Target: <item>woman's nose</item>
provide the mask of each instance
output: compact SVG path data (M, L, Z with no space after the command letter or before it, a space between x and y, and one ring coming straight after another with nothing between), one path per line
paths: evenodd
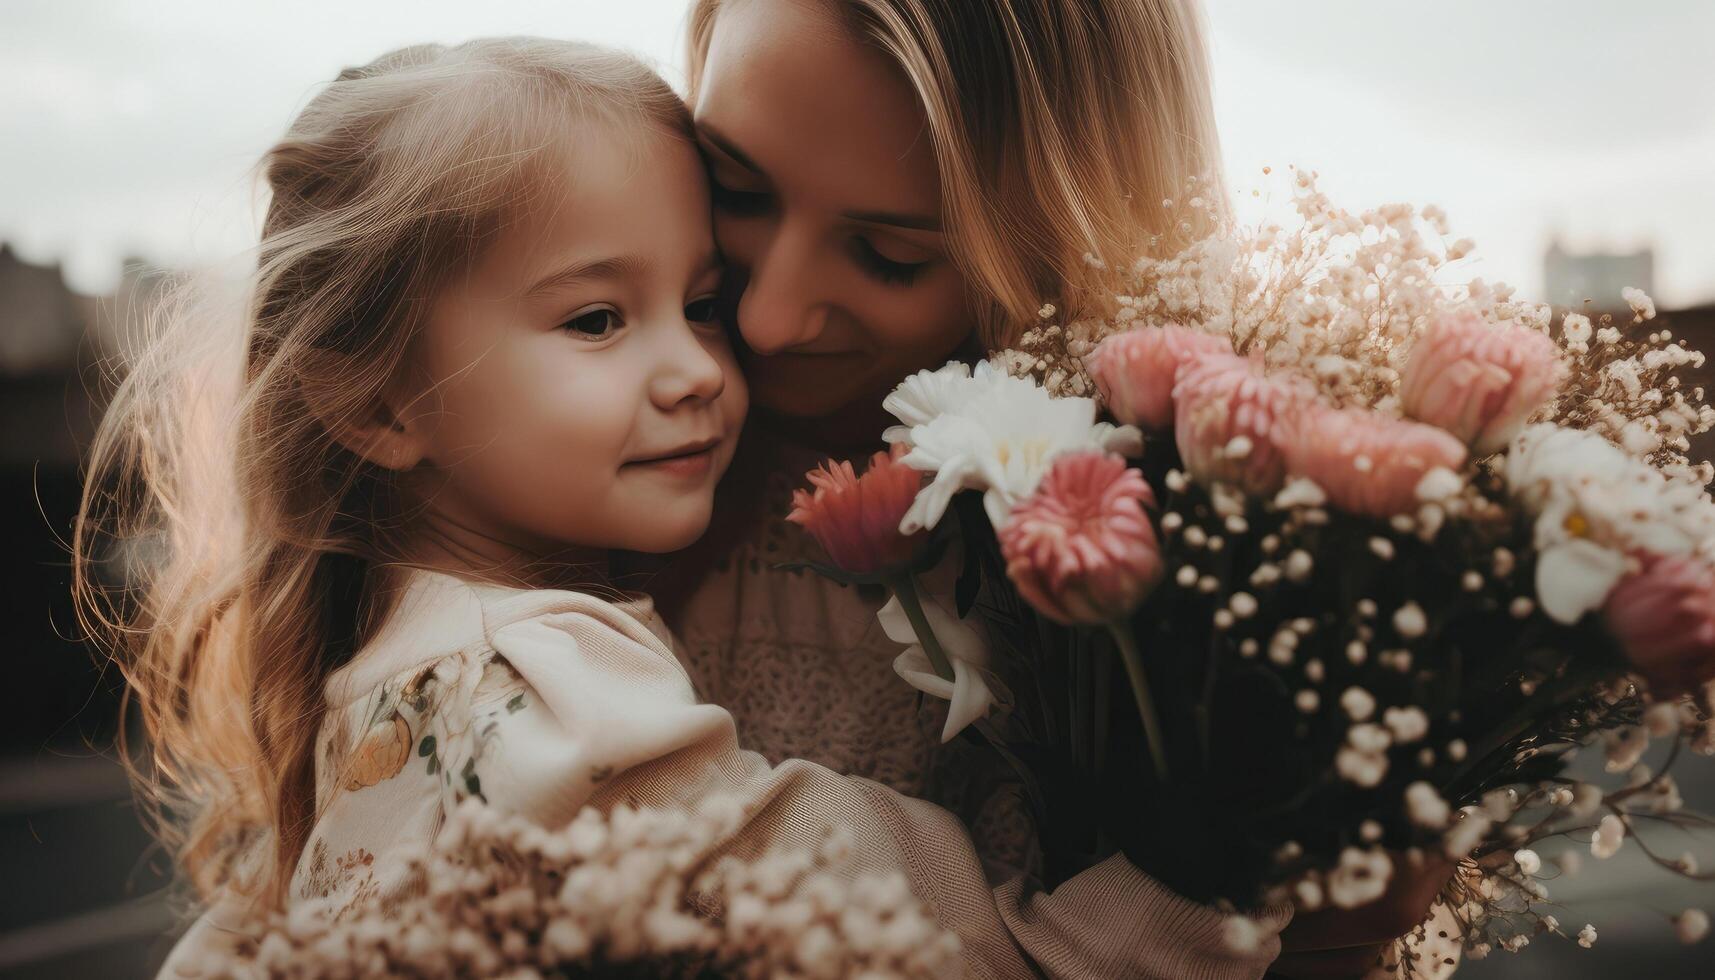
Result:
M738 327L747 346L758 354L772 355L806 345L820 336L826 324L828 305L818 292L820 283L814 266L814 242L808 229L783 221L762 248L751 258L746 285L737 306Z

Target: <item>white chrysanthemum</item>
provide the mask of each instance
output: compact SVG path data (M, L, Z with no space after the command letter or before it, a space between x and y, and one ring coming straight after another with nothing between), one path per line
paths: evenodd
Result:
M1536 513L1534 536L1539 555L1536 587L1543 610L1558 621L1570 623L1601 604L1628 568L1626 553L1638 549L1665 555L1707 550L1715 535L1715 507L1701 486L1667 479L1659 470L1632 456L1595 433L1542 424L1529 427L1512 443L1503 470L1510 491Z
M986 362L979 365L975 378L969 365L955 360L936 370L921 370L906 378L883 400L883 408L900 420L900 425L888 428L884 433L884 439L890 443L908 441L910 430L915 426L925 424L945 413L956 410L987 385L1000 385L1006 373L994 371Z
M961 364L912 376L883 403L905 424L888 429L887 441L906 444L911 450L900 460L910 467L935 474L901 522L902 534L936 526L954 494L964 489L984 490L984 507L995 528L1004 525L1012 507L1033 491L1054 458L1071 450L1098 449L1136 456L1143 446L1139 429L1096 421L1096 404L1092 399L1075 397L1054 398L1031 378L1013 378L985 361L966 377Z

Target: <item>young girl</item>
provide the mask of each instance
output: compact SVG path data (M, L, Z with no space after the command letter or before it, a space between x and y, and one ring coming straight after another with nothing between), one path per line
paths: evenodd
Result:
M946 811L797 759L775 766L740 747L730 714L700 703L647 599L617 594L601 582L608 550L667 552L689 545L710 523L714 485L730 461L747 400L714 308L720 273L709 224L707 192L684 106L665 84L630 58L575 43L509 39L409 48L344 73L313 100L264 160L272 196L247 313L232 403L220 400L219 361L192 358L222 337L185 321L135 363L101 428L77 536L77 589L88 621L116 650L153 751L144 784L200 898L213 905L168 962L172 972L195 973L198 951L222 940L224 915L245 904L346 897L396 884L390 851L433 838L450 808L469 796L556 827L586 805L690 806L712 793L743 795L752 819L722 850L744 854L813 844L831 823L850 827L860 870L904 869L943 925L961 934L970 975L1093 974L1119 958L1069 941L1071 923L1172 976L1258 976L1272 949L1238 957L1210 942L1164 959L1185 937L1161 926L1183 903L1116 858L1096 888L1075 879L1052 896L1028 895L1019 881L991 892L961 825Z

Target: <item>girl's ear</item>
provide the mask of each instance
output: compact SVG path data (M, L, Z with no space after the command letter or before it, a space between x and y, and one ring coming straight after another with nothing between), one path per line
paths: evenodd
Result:
M369 462L389 470L404 471L416 467L428 456L430 416L415 409L420 399L393 386L369 406L354 406L349 391L342 391L339 384L307 384L304 389L305 401L310 411L338 444Z
M422 462L427 454L426 426L422 417L405 418L393 406L384 400L356 422L349 420L332 424L323 421L335 440L347 449L371 463L389 470L402 471L412 469Z

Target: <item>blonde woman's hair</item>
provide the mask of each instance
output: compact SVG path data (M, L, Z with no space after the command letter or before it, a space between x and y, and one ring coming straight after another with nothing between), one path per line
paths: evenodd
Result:
M211 320L195 302L181 302L159 318L116 392L89 453L84 497L74 536L74 585L81 621L129 682L128 708L147 739L146 758L127 750L142 798L202 898L224 888L279 903L316 817L314 749L328 676L386 619L396 584L392 542L403 524L390 471L367 463L330 434L370 418L399 383L431 298L510 223L522 219L563 183L561 148L586 134L582 123L605 124L594 140L654 130L688 139L690 122L681 99L650 70L629 56L579 43L520 38L408 47L342 73L311 100L261 162L270 195L254 276L233 318Z
M1208 232L1209 216L1176 206L1188 179L1200 181L1200 194L1217 209L1225 208L1206 48L1195 0L816 0L837 11L859 40L880 50L902 70L925 112L939 170L943 214L955 259L991 303L977 330L989 348L1009 346L1046 300L1054 300L1069 320L1106 310L1121 271L1145 255L1170 254L1191 237ZM693 102L719 12L724 0L697 0L690 16L688 74Z

